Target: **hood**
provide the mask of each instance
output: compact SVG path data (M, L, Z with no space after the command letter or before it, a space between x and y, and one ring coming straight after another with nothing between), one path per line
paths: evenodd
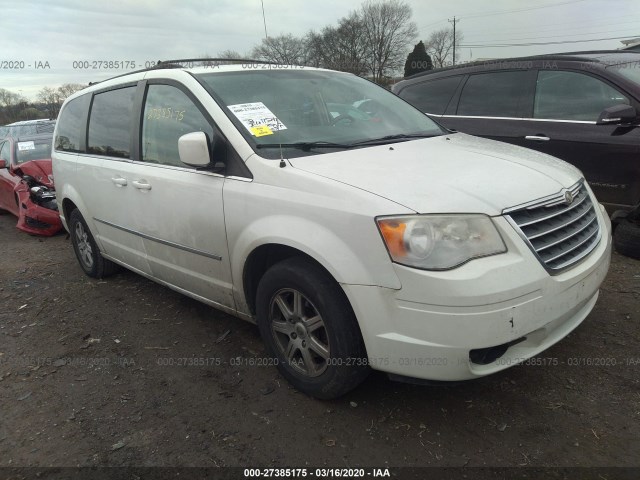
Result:
M40 160L33 160L26 162L14 167L14 171L19 175L28 175L32 177L40 183L48 187L53 188L53 182L52 163L51 159L44 159Z
M393 201L419 213L481 213L498 216L505 209L553 194L576 183L583 176L576 168L551 156L520 147L458 133L449 135L372 147L289 159L290 163L296 168L365 190Z

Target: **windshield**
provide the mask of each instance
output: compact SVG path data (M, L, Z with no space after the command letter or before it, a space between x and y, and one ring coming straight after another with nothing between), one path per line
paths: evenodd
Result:
M33 140L17 141L15 145L15 157L17 165L33 160L51 159L52 139L47 140Z
M270 158L280 158L279 145L287 149L286 155L290 157L327 152L336 149L405 140L412 136L437 136L447 132L424 114L383 88L354 75L337 72L309 70L247 71L219 73L208 73L197 75L205 84L218 103L227 108L227 113L255 149L260 149L260 155Z

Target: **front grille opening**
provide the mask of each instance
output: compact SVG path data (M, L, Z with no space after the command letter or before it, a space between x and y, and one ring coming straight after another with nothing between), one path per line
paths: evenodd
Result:
M492 363L503 356L510 347L526 340L526 337L521 337L505 344L479 349L474 349L469 352L469 358L472 363L480 365L486 365Z
M596 208L583 184L580 183L570 189L572 200L567 204L563 199L562 194L557 195L544 203L511 211L505 216L519 231L541 263L550 271L560 271L578 262L592 251L598 244L600 237L600 226L597 219Z

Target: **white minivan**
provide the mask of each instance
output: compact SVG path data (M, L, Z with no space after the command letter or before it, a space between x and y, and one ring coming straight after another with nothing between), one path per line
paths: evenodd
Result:
M319 398L334 398L356 387L372 368L386 372L396 379L454 381L476 378L507 368L542 352L576 328L592 310L610 263L612 226L578 169L550 156L506 144L448 131L392 93L355 75L327 70L253 63L186 68L173 61L96 84L66 99L56 126L53 165L59 208L81 268L92 278L106 277L122 266L177 291L256 324L274 365L297 389Z

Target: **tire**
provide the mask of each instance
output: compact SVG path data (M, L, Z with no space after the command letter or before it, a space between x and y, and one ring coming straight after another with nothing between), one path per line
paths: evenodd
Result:
M102 257L96 243L84 219L78 209L74 209L71 214L69 221L70 234L75 254L82 269L90 277L100 279L111 275L117 272L120 268L118 265Z
M347 298L339 285L319 266L303 258L293 257L273 265L263 276L258 286L256 300L258 329L268 352L275 358L280 373L298 390L319 399L333 399L341 396L358 386L370 372L366 360L366 352L358 324Z
M615 229L614 236L614 248L621 254L636 259L640 259L640 226L633 222L626 220L621 220Z

